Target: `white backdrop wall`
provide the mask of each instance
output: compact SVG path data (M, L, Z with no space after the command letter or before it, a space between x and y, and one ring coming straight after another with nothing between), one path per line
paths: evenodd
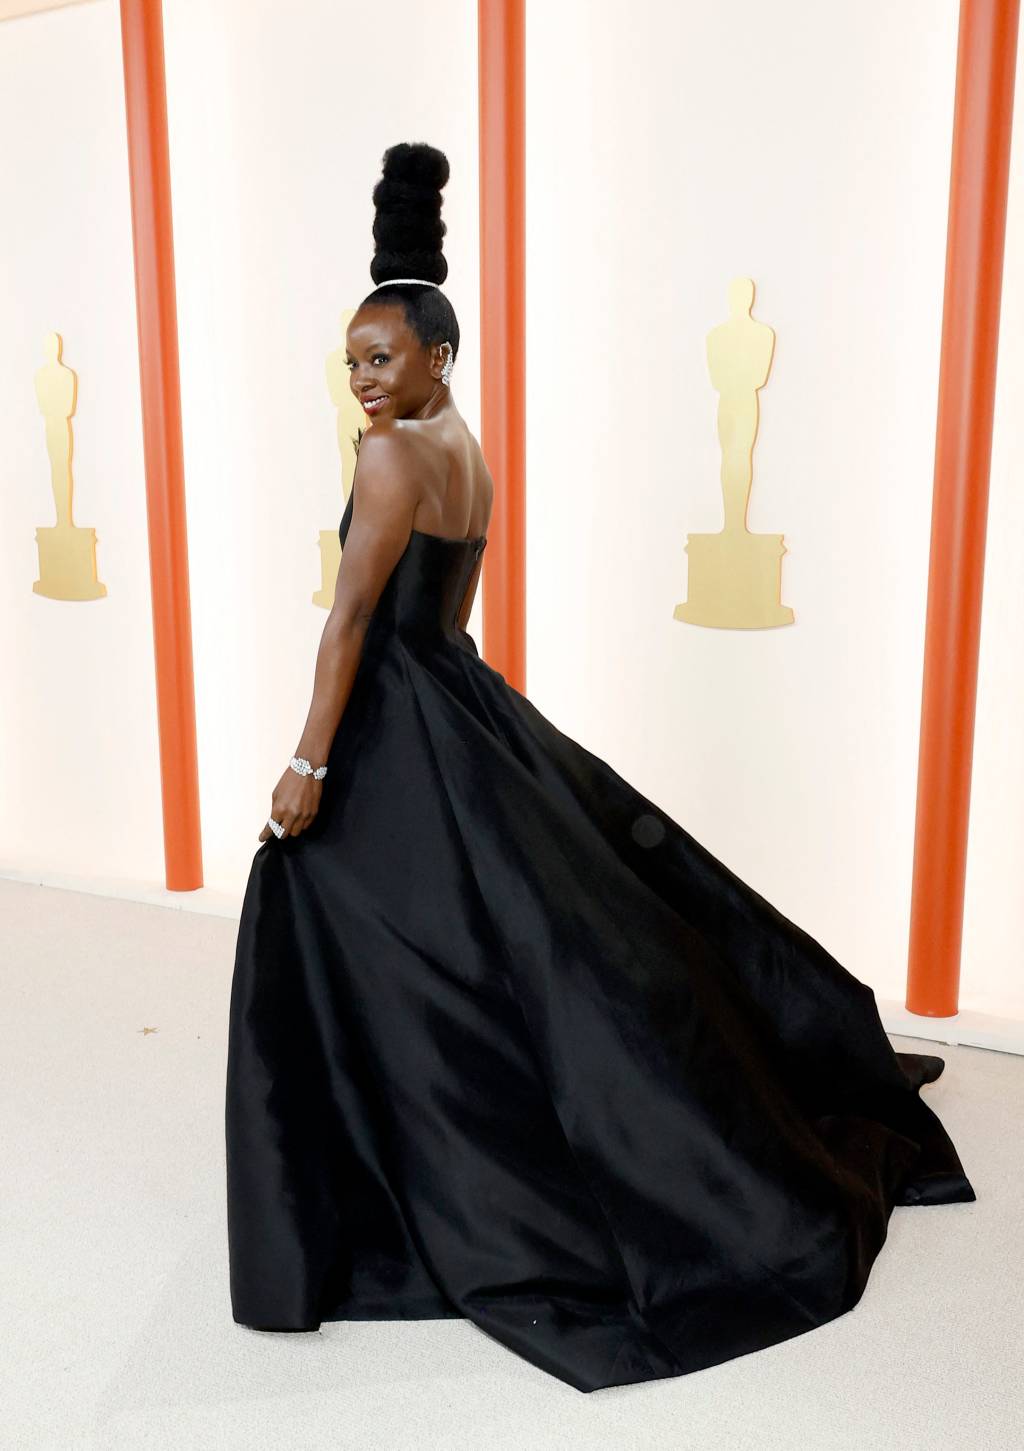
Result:
M639 26L619 5L531 0L527 15L528 694L557 725L603 757L885 997L901 998L905 974L957 19L956 0L822 7L807 1L682 6L651 0ZM377 12L318 1L164 0L205 869L208 886L240 893L274 784L304 723L323 614L309 600L319 581L315 531L337 525L342 493L323 359L341 340L339 314L369 291L373 186L386 145L419 138L444 147L453 166L444 209L451 295L463 330L453 392L471 427L479 429L476 12L472 0L429 10L405 0ZM163 871L123 94L116 3L100 1L0 26L0 185L8 210L0 330L0 425L7 474L2 517L6 761L0 852L4 866L161 881ZM1022 995L1019 873L1024 768L1014 747L1024 716L1017 645L1024 620L1016 552L1024 510L1015 487L1021 369L1021 147L1013 155L963 974L963 1003L1008 1012ZM755 279L754 315L777 330L772 376L762 394L749 527L786 535L782 598L797 611L793 627L751 632L698 629L671 618L686 593L685 533L721 526L716 407L704 360L705 334L726 317L726 287L735 274ZM35 525L49 520L48 472L31 380L46 330L61 330L81 387L75 426L76 521L97 526L108 601L71 607L33 597ZM484 644L480 602L470 628Z
M529 691L544 711L615 766L781 910L811 932L882 997L902 999L905 981L958 8L954 0L824 7L805 0L645 6L642 23L597 23L586 0L560 0L530 34L528 78ZM1024 620L1016 547L1024 510L1012 486L1021 381L1021 214L1024 155L1015 150L991 523L994 538L987 595L962 1005L1006 1006L1023 984L1020 876L1024 766L1011 745L1024 725L1019 646ZM722 527L716 409L705 362L705 334L727 316L726 285L735 274L755 279L754 315L777 330L772 375L762 392L749 527L785 533L782 599L796 610L795 625L756 632L698 629L671 618L686 593L685 533ZM1024 126L1024 80L1018 81L1017 137Z
M123 79L116 4L108 0L0 23L0 204L3 208L0 254L0 573L3 786L0 792L0 859L11 867L160 879L162 854L152 633ZM53 330L64 337L63 362L78 373L77 411L73 420L74 520L97 530L99 576L108 587L107 599L83 603L54 602L31 592L39 568L34 529L55 522L43 420L34 393L34 374L44 363L43 338Z
M447 151L453 174L444 202L449 284L462 333L452 392L474 431L479 431L478 185L475 5L463 0L432 13L410 0L380 12L318 0L288 6L255 0L164 0L164 14L204 862L206 886L240 894L276 782L303 731L325 612L310 602L320 583L318 531L339 525L343 504L335 415L325 383L325 357L345 342L340 317L371 290L373 190L385 147L399 140L427 140ZM16 227L3 244L5 288L0 353L0 428L11 486L3 490L4 615L11 623L1 668L15 687L2 732L9 760L45 759L53 773L11 772L0 827L0 861L18 867L162 882L163 860L126 142L118 12L115 0L97 2L0 25L0 124L15 143L3 148L0 188ZM65 361L81 373L75 431L76 521L97 526L99 570L110 592L103 603L64 605L34 597L35 526L52 516L45 447L31 382L49 328L65 333ZM469 628L480 639L478 604Z
M479 268L476 31L473 0L431 10L408 0L377 10L316 0L290 5L248 0L165 0L184 420L205 860L208 885L241 889L278 780L299 740L311 698L316 651L327 614L310 601L321 580L316 531L338 527L343 507L335 412L325 384L325 357L345 343L340 315L371 291L373 192L386 146L402 140L426 140L446 151L453 173L442 204L449 274L446 289L460 320L461 342L451 388L471 427L479 433ZM479 637L480 605L469 628Z

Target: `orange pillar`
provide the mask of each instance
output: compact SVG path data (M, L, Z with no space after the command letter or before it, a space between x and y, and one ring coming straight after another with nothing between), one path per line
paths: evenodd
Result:
M481 346L481 446L495 481L495 500L482 574L486 659L517 689L525 692L525 99L524 0L478 0Z
M906 1008L932 1018L957 1014L993 414L1019 11L1019 0L961 0L955 97L928 584Z
M203 885L187 544L162 17L160 0L120 0L136 295L160 759L166 886L172 890L192 890Z

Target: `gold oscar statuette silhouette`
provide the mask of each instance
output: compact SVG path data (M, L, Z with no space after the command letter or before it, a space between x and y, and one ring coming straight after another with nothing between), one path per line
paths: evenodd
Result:
M782 556L786 552L782 534L752 533L747 529L746 516L752 480L752 453L758 427L758 391L768 379L776 338L772 328L750 318L755 286L750 278L733 278L728 290L729 320L707 334L707 356L712 385L719 394L717 426L721 452L721 483L724 505L724 527L717 533L688 533L685 549L688 557L688 598L673 609L674 619L704 626L757 629L793 623L795 611L780 602Z
M45 421L45 434L56 514L56 525L36 528L40 578L32 584L33 592L54 599L79 601L101 598L107 595L106 586L97 580L96 551L97 536L94 529L74 525L72 517L73 478L72 473L73 440L71 418L75 411L77 395L77 374L61 362L63 343L60 333L50 332L44 338L44 351L47 361L36 373L34 379L37 401Z
M347 504L353 481L360 437L373 423L352 393L350 386L350 372L346 360L346 347L343 345L326 356L326 377L328 392L337 414L337 443L341 461L342 483L342 513ZM337 522L332 528L318 532L322 579L320 588L313 593L312 602L330 611L333 604L336 579L341 557L341 547ZM341 324L343 337L356 309L351 307L341 314Z

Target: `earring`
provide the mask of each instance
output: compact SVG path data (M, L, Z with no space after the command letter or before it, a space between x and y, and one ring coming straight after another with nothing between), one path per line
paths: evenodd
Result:
M451 374L454 364L454 357L450 341L445 343L449 350L448 356L443 366L441 374L441 379L446 386L450 386L450 380Z

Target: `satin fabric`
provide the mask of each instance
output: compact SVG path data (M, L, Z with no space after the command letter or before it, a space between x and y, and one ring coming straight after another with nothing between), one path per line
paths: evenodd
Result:
M943 1071L942 1057L894 1052L880 1021L873 992L596 755L561 732L484 660L455 619L483 539L462 541L414 532L377 605L349 702L332 746L318 816L300 837L265 841L254 855L239 926L230 1004L225 1114L230 1291L235 1321L262 1330L315 1331L323 1321L465 1317L519 1355L580 1391L688 1373L804 1333L850 1310L860 1299L895 1206L952 1204L976 1199L951 1140L918 1091Z

